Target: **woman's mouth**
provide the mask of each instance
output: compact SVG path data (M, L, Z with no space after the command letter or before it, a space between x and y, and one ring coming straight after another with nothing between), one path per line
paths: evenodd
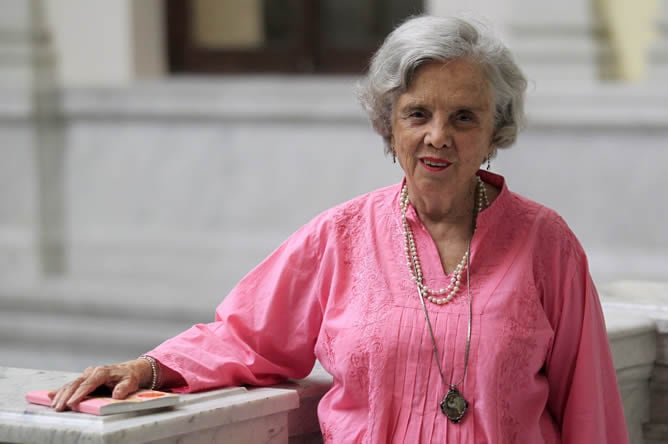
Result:
M447 161L441 159L431 158L421 158L420 161L425 167L428 171L441 171L447 168L451 163Z

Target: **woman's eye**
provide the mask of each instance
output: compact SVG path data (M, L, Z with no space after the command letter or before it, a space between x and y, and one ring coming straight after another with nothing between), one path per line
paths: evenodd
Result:
M475 121L475 118L473 114L469 112L461 112L456 114L456 120L462 122L466 123Z
M417 119L421 119L425 117L426 116L424 112L422 111L414 111L409 114L409 117Z

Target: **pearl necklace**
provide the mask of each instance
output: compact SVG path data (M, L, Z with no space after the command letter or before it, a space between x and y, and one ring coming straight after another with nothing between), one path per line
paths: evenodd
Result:
M451 279L447 287L436 290L430 289L423 281L423 276L415 242L413 232L407 219L406 214L409 202L407 185L404 185L401 192L400 203L406 257L412 280L415 282L424 295L426 299L435 304L442 305L451 301L458 292L460 288L462 274L465 269L469 259L469 253L468 249L453 272ZM484 184L480 177L476 175L477 179L477 191L476 216L485 208L490 205ZM442 296L447 292L447 296Z

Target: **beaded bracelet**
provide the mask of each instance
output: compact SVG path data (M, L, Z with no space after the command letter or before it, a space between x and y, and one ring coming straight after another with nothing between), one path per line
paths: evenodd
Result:
M160 385L160 369L159 365L156 360L152 357L147 355L143 355L138 358L143 359L147 361L151 368L152 375L151 380L151 384L149 388L151 390L157 390Z

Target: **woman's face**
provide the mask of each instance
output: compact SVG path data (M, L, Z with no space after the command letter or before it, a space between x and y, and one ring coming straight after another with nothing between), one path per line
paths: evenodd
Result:
M492 90L480 66L466 59L457 59L446 62L430 62L420 66L415 72L408 90L399 96L392 111L392 130L391 141L401 166L405 173L410 193L419 198L441 198L448 195L452 198L470 191L477 171L483 161L492 149L491 143L494 129L494 104Z

